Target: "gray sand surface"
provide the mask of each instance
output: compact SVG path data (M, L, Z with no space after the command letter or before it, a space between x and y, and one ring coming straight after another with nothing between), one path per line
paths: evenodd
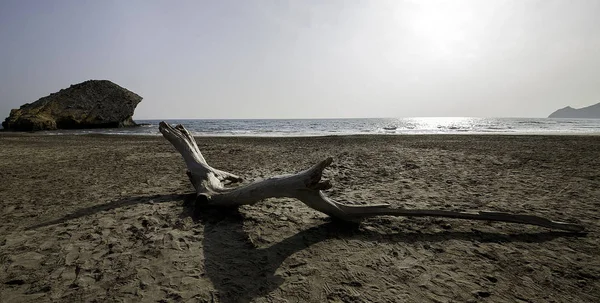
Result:
M338 223L292 199L273 199L235 210L210 208L195 211L188 206L193 190L186 176L182 158L163 137L109 136L53 136L1 133L0 144L0 302L474 302L595 302L600 296L600 136L364 136L304 138L198 138L198 145L211 166L235 173L249 180L300 171L330 155L335 160L324 176L335 184L326 194L346 203L390 203L395 207L464 210L492 210L532 214L585 225L589 233L577 235L524 225L430 218L373 218L356 225Z

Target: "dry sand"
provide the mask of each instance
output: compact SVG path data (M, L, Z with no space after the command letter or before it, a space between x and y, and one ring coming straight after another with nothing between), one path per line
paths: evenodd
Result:
M302 170L329 155L336 161L325 174L335 185L327 194L341 201L361 203L390 203L396 207L465 210L493 210L535 214L585 225L590 233L577 235L523 225L429 218L372 218L357 226L332 222L325 216L294 200L274 199L235 210L204 209L194 213L186 204L192 192L181 157L163 137L103 136L52 136L0 133L0 302L421 302L596 302L600 296L600 136L367 136L304 138L198 138L199 145L210 164L251 179Z

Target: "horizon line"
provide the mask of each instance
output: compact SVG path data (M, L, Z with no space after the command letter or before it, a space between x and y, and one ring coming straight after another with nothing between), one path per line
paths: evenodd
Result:
M529 119L549 119L549 117L538 117L516 116L446 116L405 116L403 117L315 117L293 118L205 118L158 118L138 118L134 117L133 120L345 120L368 119L405 119L428 118L463 118L496 119L502 118Z

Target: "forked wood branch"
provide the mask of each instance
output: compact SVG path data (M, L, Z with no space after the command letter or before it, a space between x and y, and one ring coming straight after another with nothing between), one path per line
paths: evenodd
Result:
M333 162L332 158L327 158L308 169L295 174L275 176L267 179L235 187L226 187L227 184L241 182L242 178L230 173L213 168L206 161L202 155L192 135L181 124L174 127L162 121L158 127L164 137L173 145L182 156L188 169L188 176L197 193L197 201L210 205L227 206L236 206L252 204L268 198L286 197L298 199L309 207L326 214L334 218L346 221L356 221L369 217L385 215L415 217L441 217L461 219L497 221L534 225L574 232L584 232L584 227L580 225L554 221L537 216L512 214L500 212L459 212L439 210L391 208L389 204L361 205L344 205L329 198L321 191L331 188L332 184L327 180L322 180L323 170Z

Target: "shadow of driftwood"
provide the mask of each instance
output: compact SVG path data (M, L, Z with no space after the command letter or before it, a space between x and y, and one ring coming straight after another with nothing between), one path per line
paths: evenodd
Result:
M64 223L64 222L82 217L92 215L99 212L111 210L137 204L148 203L157 203L178 201L190 198L190 194L169 194L167 195L135 196L121 199L102 204L80 209L70 214L68 214L60 218L53 220L44 222L28 227L27 230L35 229L56 224Z
M289 256L314 244L332 238L357 239L365 241L390 242L397 243L438 242L455 239L484 242L545 242L560 237L576 237L584 234L560 232L545 232L508 235L496 233L478 232L459 232L447 231L435 233L400 232L392 234L383 234L373 231L359 230L359 225L335 221L324 223L298 233L266 248L256 248L243 229L244 218L237 209L210 207L194 207L194 194L171 194L167 195L135 196L81 209L57 219L34 225L27 229L34 229L60 223L101 212L143 203L184 202L185 207L182 216L190 216L204 225L203 249L206 274L214 285L222 302L247 302L257 297L266 295L281 285L283 279L274 273Z
M322 224L300 232L278 243L266 248L256 248L243 229L244 218L237 210L213 208L205 208L193 210L189 207L183 215L192 215L194 219L201 222L204 226L204 235L203 246L206 273L215 287L222 302L247 302L257 297L266 295L280 286L284 279L274 273L289 256L314 244L330 238L358 239L366 241L415 243L416 242L438 242L455 239L484 242L544 242L560 237L576 237L582 234L559 232L545 232L509 235L483 232L457 232L449 231L434 233L401 232L392 234L383 234L358 229L358 225L334 221Z

